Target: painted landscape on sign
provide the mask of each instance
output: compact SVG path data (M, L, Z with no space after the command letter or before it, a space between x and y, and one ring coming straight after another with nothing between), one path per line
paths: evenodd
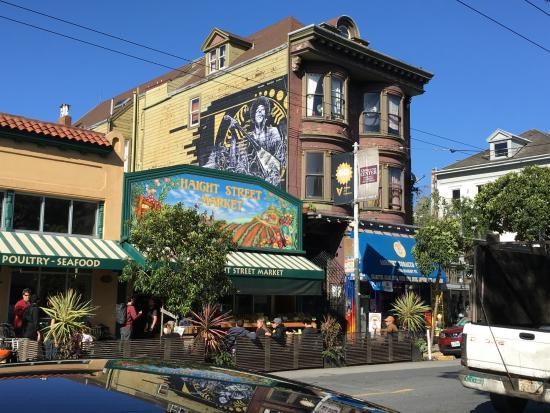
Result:
M160 178L143 180L131 184L132 219L138 218L149 210L159 208L164 204L172 205L179 203L189 208L196 208L213 216L215 220L225 221L228 228L234 234L233 239L241 247L276 249L297 249L298 223L298 207L290 202L258 185L247 183L185 173L172 175Z

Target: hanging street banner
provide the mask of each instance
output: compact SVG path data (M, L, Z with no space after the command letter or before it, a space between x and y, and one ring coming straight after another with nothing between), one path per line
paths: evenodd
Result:
M334 205L350 205L353 201L353 153L341 153L333 155L331 173L335 178L332 182L332 193Z
M366 201L376 199L378 198L380 173L379 168L379 157L378 148L366 148L368 149L357 151L357 165L359 181L358 188L357 200L362 201Z

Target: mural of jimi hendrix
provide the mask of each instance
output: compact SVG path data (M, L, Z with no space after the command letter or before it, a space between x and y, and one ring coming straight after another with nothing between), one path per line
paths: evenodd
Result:
M286 136L286 114L281 103L275 96L271 97L260 95L242 105L232 114L226 111L221 119L217 133L216 144L209 155L207 162L201 166L245 174L259 177L276 186L280 186L284 183L287 157Z

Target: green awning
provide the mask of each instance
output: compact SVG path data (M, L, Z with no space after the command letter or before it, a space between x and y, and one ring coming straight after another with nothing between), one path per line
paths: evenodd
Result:
M229 253L226 267L226 271L232 278L245 277L250 277L276 279L282 278L299 279L320 280L324 280L324 271L306 258L302 256L278 254L271 254L256 252L247 252L240 251Z
M294 296L311 295L322 295L322 280L296 279L280 279L256 277L231 277L231 281L235 289L235 293L245 295L290 295Z
M0 265L32 267L69 268L86 268L120 270L124 267L130 258L117 241L98 239L86 237L57 235L49 234L0 231Z

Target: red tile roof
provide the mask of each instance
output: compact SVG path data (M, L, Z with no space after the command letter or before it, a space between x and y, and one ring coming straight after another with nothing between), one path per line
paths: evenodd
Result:
M8 129L8 130L25 132L53 139L66 140L95 145L110 148L111 144L104 134L82 129L43 121L35 120L23 117L0 112L0 131Z

